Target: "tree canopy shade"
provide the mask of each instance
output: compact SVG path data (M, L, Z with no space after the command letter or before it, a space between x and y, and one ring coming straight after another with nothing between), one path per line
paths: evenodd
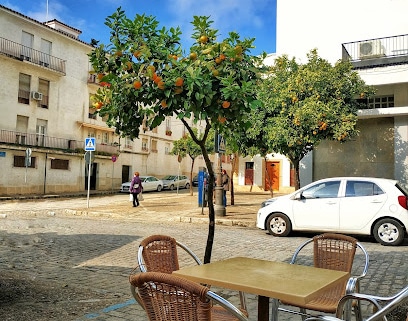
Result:
M355 137L358 133L356 129L357 113L361 102L359 98L366 98L374 93L373 88L366 85L356 72L352 70L352 66L350 62L339 61L333 66L327 61L318 56L317 50L312 50L307 54L308 60L305 64L298 63L295 58L290 59L285 55L277 57L267 76L260 86L259 98L264 103L263 107L251 112L251 118L253 125L243 138L247 146L264 156L267 152L275 152L285 155L290 160L294 167L296 176L296 188L300 187L299 172L299 164L303 157L323 140L327 139L345 142Z
M214 172L205 144L211 128L222 133L232 120L237 123L245 129L252 124L243 116L258 105L256 90L260 77L259 67L263 57L250 56L249 51L253 46L254 39L241 39L237 33L231 32L223 41L217 42L217 30L211 28L212 21L207 16L194 16L192 23L193 27L192 37L195 42L187 52L183 50L180 43L181 29L161 27L154 16L138 15L132 20L126 17L125 12L120 8L107 18L105 24L111 29L110 45L101 44L90 53L90 60L101 84L106 85L94 95L95 105L101 116L108 116L107 124L115 127L118 134L132 138L137 138L142 124L152 129L160 125L167 116L176 115L185 126L193 140L200 146L209 174L209 199L212 200L214 179ZM210 262L215 227L214 206L209 201L209 231L204 263ZM190 124L200 120L205 129L201 136L197 137Z

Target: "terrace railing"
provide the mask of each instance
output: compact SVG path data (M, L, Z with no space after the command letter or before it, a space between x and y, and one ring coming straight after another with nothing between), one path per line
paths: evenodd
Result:
M48 54L31 48L1 37L0 38L0 54L22 61L26 61L42 67L48 69L55 71L64 75L66 74L65 64L65 60L52 56Z

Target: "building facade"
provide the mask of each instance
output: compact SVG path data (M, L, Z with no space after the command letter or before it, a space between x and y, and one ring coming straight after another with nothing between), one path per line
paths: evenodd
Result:
M191 167L191 159L185 158L179 163L176 155L171 155L174 140L181 138L186 132L183 124L174 117L168 117L163 124L153 130L141 131L139 139L133 141L117 136L113 128L109 128L93 107L90 97L96 92L100 85L90 66L88 54L93 50L91 45L80 40L79 36L81 31L55 20L44 23L40 22L0 5L0 106L1 113L0 124L0 163L2 170L0 176L0 195L29 194L46 194L83 191L88 189L97 190L119 190L121 183L130 180L136 170L143 175L153 175L161 177L167 174L189 174ZM94 152L85 153L85 139L94 136L96 143ZM196 173L203 162L201 158L195 162ZM90 160L92 164L90 172L87 165Z
M277 55L286 54L290 57L295 57L304 62L307 54L311 49L317 48L320 56L334 64L337 60L344 59L351 61L355 69L366 83L376 88L375 98L365 99L366 107L358 112L358 122L359 136L353 141L342 144L335 142L324 142L304 158L300 173L302 186L319 178L338 176L373 176L399 179L403 184L408 185L407 155L408 147L408 43L405 13L408 9L408 2L404 0L362 0L358 1L346 0L337 2L321 0L302 1L292 0L277 0Z

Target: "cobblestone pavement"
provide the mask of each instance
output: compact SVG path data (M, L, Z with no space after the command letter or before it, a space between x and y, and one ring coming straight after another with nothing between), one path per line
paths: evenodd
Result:
M204 253L207 236L207 209L198 208L196 196L191 196L184 191L178 194L174 192L147 193L140 207L132 208L127 194L88 198L52 199L0 202L0 314L2 320L99 320L120 321L129 320L147 320L144 312L131 296L127 278L136 264L137 247L141 239L152 234L166 234L174 237L187 245L202 258ZM268 198L268 194L237 193L234 206L227 206L227 216L217 219L212 261L237 256L244 256L288 262L297 246L313 235L296 233L287 238L275 238L254 227L255 215L261 201ZM398 247L383 247L370 238L357 237L370 254L370 266L368 275L361 281L361 292L373 293L386 296L395 293L408 284L408 242ZM256 296L247 295L250 320L256 320ZM26 293L17 287L21 298L8 299L16 282L25 283L28 287ZM223 289L211 288L237 305L236 292ZM280 312L280 320L300 320L300 317ZM355 269L362 268L362 257L357 255ZM181 256L182 264L188 264L187 259ZM310 256L305 256L304 261L310 260ZM55 294L62 293L63 297Z

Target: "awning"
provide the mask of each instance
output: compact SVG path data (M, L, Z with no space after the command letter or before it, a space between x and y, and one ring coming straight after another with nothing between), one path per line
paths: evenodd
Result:
M107 132L115 132L115 130L116 129L107 127L94 124L81 122L78 121L78 125L79 123L80 127L84 127L91 128Z

